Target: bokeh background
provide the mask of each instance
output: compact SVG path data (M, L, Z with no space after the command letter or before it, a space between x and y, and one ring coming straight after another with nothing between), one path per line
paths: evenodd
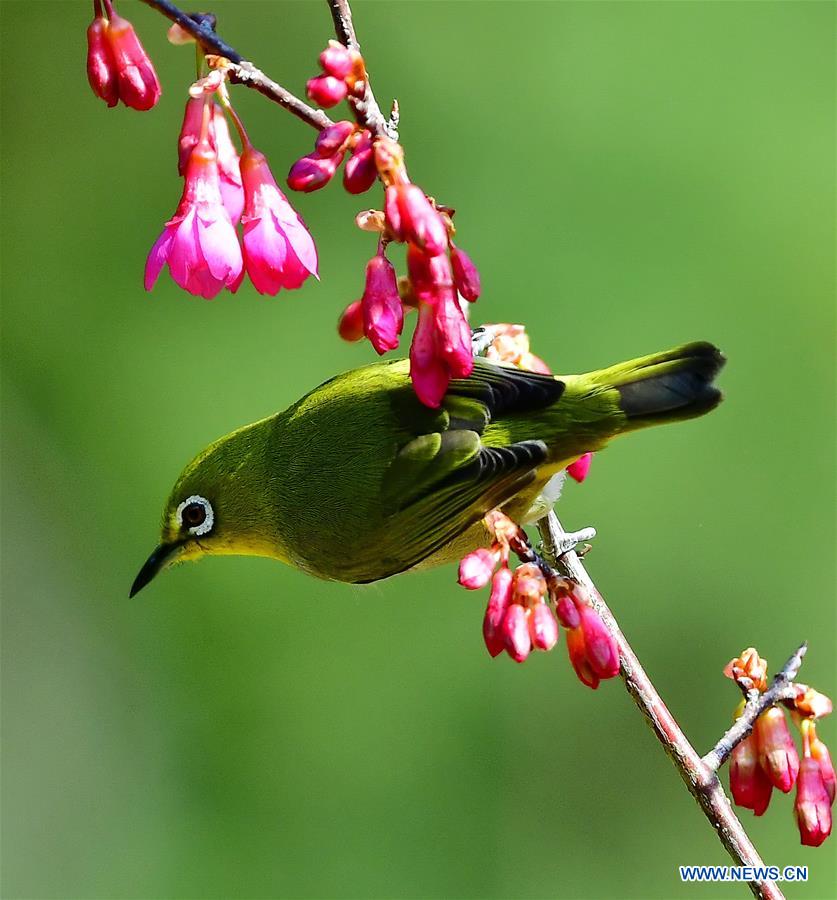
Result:
M180 467L212 438L283 407L333 373L371 360L369 345L343 345L333 331L339 309L359 295L373 239L352 226L353 214L379 198L351 199L337 187L295 200L320 244L322 282L266 300L250 287L208 303L179 292L164 273L152 296L141 290L143 258L179 198L175 144L194 55L166 44L162 17L133 1L119 4L152 53L165 89L160 105L147 115L103 106L88 91L84 73L85 2L2 3L3 183L3 896L11 898L428 897L611 898L744 897L743 886L681 886L676 865L729 861L617 680L592 693L573 677L563 647L519 665L486 656L479 631L485 597L457 589L453 567L360 589L316 581L267 560L227 558L178 567L129 603L127 587L156 539L161 505ZM804 637L812 642L803 677L827 692L835 692L834 450L835 182L834 4L827 3L507 3L357 2L356 20L380 100L399 97L410 172L429 192L456 207L461 243L480 265L485 289L475 318L526 322L538 352L558 370L585 370L696 338L712 339L728 353L725 405L705 420L638 435L596 457L588 483L568 487L558 510L568 526L600 529L589 567L666 700L698 748L707 749L727 724L737 697L720 669L751 643L776 667ZM324 3L213 2L223 36L289 87L300 92L331 29ZM768 864L809 864L811 882L788 891L794 897L834 897L834 841L817 852L799 846L790 797L776 796L765 818L743 817ZM233 99L280 178L314 138L305 126L252 92L236 87ZM820 733L837 748L834 722Z

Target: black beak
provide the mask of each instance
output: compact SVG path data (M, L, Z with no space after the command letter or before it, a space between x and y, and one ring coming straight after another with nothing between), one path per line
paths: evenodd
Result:
M163 567L168 559L183 542L177 541L172 543L159 545L152 553L142 567L131 586L129 597L133 597L154 578Z

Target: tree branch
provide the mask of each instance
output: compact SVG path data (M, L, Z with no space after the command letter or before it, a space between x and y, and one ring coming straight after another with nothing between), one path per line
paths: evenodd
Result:
M774 677L767 691L761 692L754 690L747 691L746 705L741 715L726 733L721 737L712 750L703 757L703 763L712 771L716 771L727 759L735 747L750 734L757 718L769 708L781 702L792 700L805 691L804 687L794 684L793 680L798 672L807 649L807 643L803 643L786 662L782 668Z
M551 512L537 523L546 554L553 557L573 580L584 586L590 594L594 606L616 640L620 654L621 676L630 695L642 713L716 832L725 848L738 866L763 866L763 862L730 804L715 770L702 759L682 731L644 670L605 602L576 553L572 551L559 556L554 549L560 545L564 531L555 513ZM783 895L775 881L760 880L747 883L754 895L763 900L783 900Z
M141 0L148 5L157 10L194 37L201 47L208 53L223 57L230 61L229 72L231 80L256 90L317 130L322 130L333 122L324 111L313 108L270 78L217 35L208 17L187 14L168 0Z

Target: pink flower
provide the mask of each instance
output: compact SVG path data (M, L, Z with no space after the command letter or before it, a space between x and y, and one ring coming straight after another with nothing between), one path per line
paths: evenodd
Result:
M832 804L835 799L835 788L837 788L837 778L835 778L835 772L829 752L825 744L817 738L815 733L812 727L812 735L810 741L810 749L812 757L818 762L829 799Z
M799 769L799 759L795 745L788 729L784 713L781 709L774 707L763 712L756 721L754 729L758 741L760 764L774 786L786 793L793 788Z
M475 302L479 297L481 290L481 286L479 272L467 254L459 248L451 244L450 256L455 286L463 298L470 302Z
M831 804L818 762L812 757L804 757L799 772L795 805L795 812L802 844L808 846L820 846L831 833L832 825Z
M571 663L576 674L580 681L593 689L597 689L601 679L592 669L587 656L582 629L580 627L567 630L567 647Z
M378 176L371 132L364 130L353 150L350 158L347 162L344 170L343 179L344 188L351 194L358 194L363 193L373 186Z
M317 276L317 253L313 239L302 221L275 182L264 155L248 145L241 154L240 167L245 195L244 213L242 218L243 228L244 259L247 273L259 293L274 295L282 288L291 289L299 288L309 275Z
M752 810L756 816L761 816L766 810L769 804L772 792L772 784L759 764L758 743L755 734L751 734L734 748L731 755L729 773L730 787L735 803L740 806Z
M436 304L436 327L438 348L451 376L455 378L464 378L470 375L474 365L470 329L457 299L453 292L444 292Z
M469 590L479 589L487 585L490 580L498 561L499 554L485 548L478 548L462 558L460 562L458 580L459 584Z
M537 649L547 651L552 649L558 641L559 634L557 621L547 603L541 602L534 606L530 623L530 633L533 646Z
M436 408L440 406L450 380L450 372L438 349L437 340L435 308L432 304L420 303L418 313L418 320L412 340L410 352L410 374L416 394L423 404L431 408Z
M213 104L212 135L218 158L222 199L233 225L237 224L241 217L244 205L244 190L241 176L239 155L231 138L227 121L222 108L217 104Z
M116 67L107 37L108 21L97 8L97 14L87 30L88 51L87 56L87 74L90 85L95 95L105 101L110 108L117 105L119 98L119 91Z
M486 610L483 625L483 635L486 646L491 656L495 657L505 649L505 640L501 632L501 627L512 596L512 585L513 575L509 568L504 564L493 576L490 596Z
M360 340L364 337L363 320L363 313L361 305L361 301L358 300L348 305L341 315L338 324L338 332L341 338L348 342L355 342Z
M350 136L355 132L357 126L350 121L338 121L323 129L319 134L315 142L315 155L321 158L325 158L333 156L340 151L345 149L345 145Z
M619 662L618 651L615 640L594 608L586 604L579 604L578 608L581 619L581 628L584 634L585 649L587 657L591 667L598 677L604 679L615 677L619 671Z
M567 474L579 483L583 482L588 475L592 459L592 453L585 453L567 467Z
M431 257L442 254L446 251L448 243L447 229L440 215L433 207L422 190L417 185L410 183L399 183L388 186L385 193L385 211L387 224L396 241L413 243Z
M333 107L347 97L348 89L345 81L330 75L322 75L311 79L307 82L306 89L307 95L312 101L325 108Z
M507 651L516 662L523 662L529 655L532 645L529 629L527 610L519 604L513 603L508 608L502 623L502 631Z
M398 290L396 275L393 266L382 254L378 254L369 261L366 268L365 290L361 301L363 314L364 332L378 354L382 354L397 347L403 324L403 309Z
M161 93L159 81L151 61L138 38L131 23L114 12L109 5L110 21L106 33L116 72L120 99L126 106L143 111L152 108L159 100Z
M325 74L332 76L339 79L344 79L352 72L356 55L351 52L348 48L332 39L326 49L319 55L319 63Z
M313 192L325 186L335 174L343 158L344 153L340 152L330 157L322 158L314 156L306 156L299 159L293 164L287 178L287 184L293 190L303 192Z
M222 203L216 154L206 139L199 142L192 152L186 174L183 193L174 217L168 222L150 252L146 263L144 283L146 290L151 290L164 264L168 263L171 276L179 286L191 293L208 299L214 297L225 287L235 290L240 282L243 270L242 255L234 227Z

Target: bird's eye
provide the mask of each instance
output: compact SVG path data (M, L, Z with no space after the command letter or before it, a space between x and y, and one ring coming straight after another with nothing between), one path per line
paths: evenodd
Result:
M178 523L192 534L197 535L204 535L212 529L214 522L214 514L211 504L204 498L196 495L187 498L179 505L176 512Z

